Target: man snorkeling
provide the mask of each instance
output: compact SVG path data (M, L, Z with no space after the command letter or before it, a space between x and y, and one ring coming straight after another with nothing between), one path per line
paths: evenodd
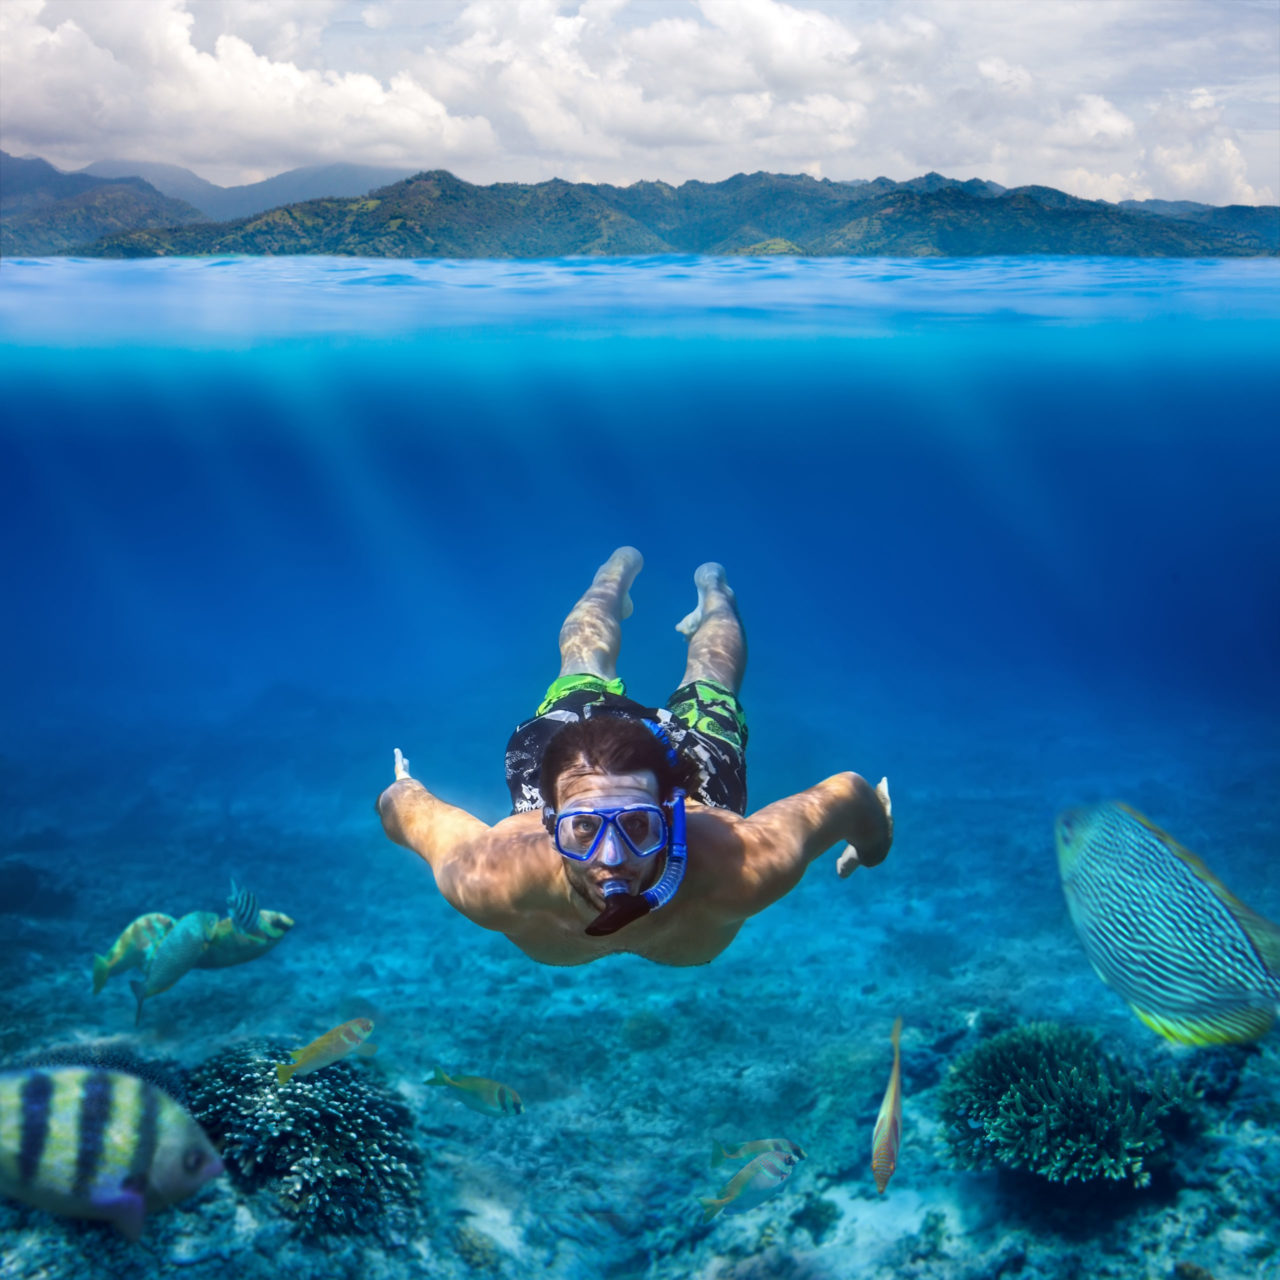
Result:
M561 670L536 714L515 729L507 748L506 771L514 812L492 826L434 796L409 773L409 762L395 749L395 779L377 802L387 836L426 859L446 900L470 920L507 936L537 962L570 966L625 951L671 966L708 963L731 942L744 921L791 891L812 861L841 840L849 844L836 865L840 875L884 861L894 833L886 779L874 788L856 773L843 772L746 817L746 723L737 695L745 669L746 643L734 596L718 563L703 564L694 574L699 606L677 625L689 642L684 680L663 708L646 708L628 698L616 671L622 620L631 614L630 586L644 563L637 549L622 546L602 566L560 630Z

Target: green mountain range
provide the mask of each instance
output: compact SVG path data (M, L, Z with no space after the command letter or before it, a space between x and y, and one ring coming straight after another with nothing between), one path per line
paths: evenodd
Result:
M44 233L60 237L49 251L103 257L233 254L259 255L320 254L383 257L541 258L573 255L712 254L787 254L878 256L964 256L1022 254L1161 256L1251 256L1280 253L1280 208L1151 201L1120 204L1079 199L1048 187L1005 188L975 179L964 183L932 173L909 181L834 182L801 175L750 174L715 183L638 182L626 187L560 181L474 185L441 170L422 173L357 197L304 200L229 222L208 223L181 216L164 225L148 210L146 222L73 241L77 229L63 227L53 206L44 211Z
M51 255L75 250L113 233L138 229L175 227L201 219L201 212L183 201L169 198L137 176L108 179L82 173L65 174L41 159L18 159L0 151L0 257Z

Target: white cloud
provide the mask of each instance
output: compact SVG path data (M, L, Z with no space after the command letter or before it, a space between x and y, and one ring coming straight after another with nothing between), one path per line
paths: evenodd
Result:
M1071 0L885 0L859 5L823 0L396 0L0 0L0 146L72 167L112 154L174 161L221 182L243 181L298 164L335 159L448 168L473 181L534 180L557 175L605 181L709 179L760 168L844 177L907 177L930 170L1015 184L1037 182L1103 198L1188 195L1212 201L1271 199L1280 182L1274 8L1199 0L1120 0L1083 5Z
M1032 84L1032 76L1024 67L1011 65L1002 58L993 56L984 58L978 62L977 67L980 75L1000 88L1011 92L1020 93L1029 90Z

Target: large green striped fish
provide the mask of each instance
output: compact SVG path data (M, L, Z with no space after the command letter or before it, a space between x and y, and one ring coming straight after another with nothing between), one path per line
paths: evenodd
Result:
M0 1193L32 1206L66 1216L109 1220L130 1239L138 1239L147 1215L190 1195L223 1170L222 1161L197 1123L174 1099L132 1074L77 1067L0 1072Z
M1201 860L1136 811L1118 802L1068 810L1057 818L1056 835L1059 868L1070 914L1092 965L1103 981L1114 988L1149 1027L1171 1040L1196 1045L1251 1042L1264 1035L1275 1021L1280 994L1280 929L1238 900Z

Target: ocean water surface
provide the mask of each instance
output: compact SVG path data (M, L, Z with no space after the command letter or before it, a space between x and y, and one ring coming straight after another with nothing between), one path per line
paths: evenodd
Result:
M357 1012L374 1018L381 1049L367 1071L408 1106L410 1140L425 1156L413 1205L390 1226L370 1207L363 1235L308 1236L273 1191L226 1180L149 1223L140 1243L0 1199L0 1275L218 1274L285 1265L304 1274L672 1277L1125 1276L1197 1280L1280 1275L1280 1062L1275 1033L1227 1061L1236 1086L1199 1117L1151 1188L1063 1200L1054 1184L953 1167L936 1098L949 1066L991 1029L1047 1019L1088 1029L1141 1075L1183 1071L1199 1051L1170 1049L1092 971L1067 916L1053 847L1054 814L1080 802L1126 800L1195 852L1256 912L1280 920L1280 524L1275 355L1280 346L1280 267L1273 261L990 260L930 261L652 258L528 263L341 260L7 261L0 265L0 598L0 886L0 1052L11 1063L54 1046L103 1042L188 1067L261 1036L300 1046ZM633 696L659 704L679 681L696 565L722 561L747 625L751 809L847 769L891 780L897 838L885 864L839 881L831 854L708 966L671 970L628 955L569 970L541 966L447 907L424 864L383 837L373 806L399 746L428 787L490 822L506 814L502 748L556 674L558 625L600 563L622 543L645 553L619 666ZM297 925L255 964L195 973L149 1003L139 1028L125 976L92 995L90 961L142 912L222 911L232 875ZM756 1210L704 1224L698 1202L727 1181L710 1146L782 1135L809 1151L787 1186ZM902 1015L903 1142L890 1190L876 1194L869 1145ZM485 1117L422 1085L434 1066L503 1080L525 1099L521 1117Z

